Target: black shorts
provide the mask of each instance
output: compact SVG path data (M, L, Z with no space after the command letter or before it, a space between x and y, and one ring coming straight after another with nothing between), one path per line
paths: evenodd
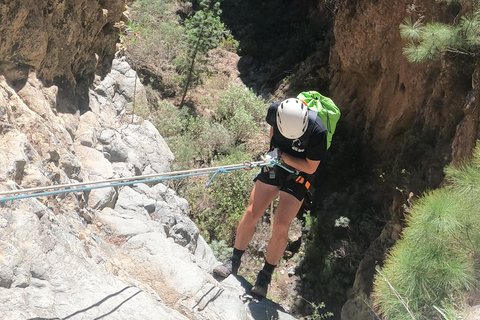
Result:
M299 175L297 175L290 173L278 166L270 167L265 166L261 170L255 177L252 181L256 181L258 180L266 184L270 185L279 186L280 190L292 195L300 201L304 199L308 192L313 180L313 176L301 172Z

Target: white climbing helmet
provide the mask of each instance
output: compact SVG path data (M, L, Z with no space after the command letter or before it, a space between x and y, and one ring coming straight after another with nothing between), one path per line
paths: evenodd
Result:
M283 136L289 139L296 139L300 137L304 134L307 129L308 125L308 109L305 103L298 99L294 98L290 98L281 102L277 109L277 125L280 132Z

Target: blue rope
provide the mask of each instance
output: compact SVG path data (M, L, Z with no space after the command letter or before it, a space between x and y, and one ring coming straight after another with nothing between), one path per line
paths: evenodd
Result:
M0 203L2 203L11 200L15 200L38 197L70 193L71 192L81 192L96 189L111 187L115 187L131 185L140 183L144 183L155 182L165 180L170 180L179 178L183 178L213 173L212 177L206 186L208 188L214 178L219 172L226 173L230 171L242 169L251 169L254 167L258 167L268 165L267 163L253 165L249 162L245 162L245 164L240 166L226 169L223 167L217 170L213 171L208 171L192 173L180 175L176 175L147 179L136 180L123 182L103 184L77 188L73 188L61 190L48 191L44 192L37 193L25 194L14 196L5 197L0 199ZM28 188L24 190L20 190L17 192L28 192Z
M227 173L228 172L225 168L221 167L223 168L218 169L213 175L208 183L207 182L206 188L208 188L213 180L219 172L223 173Z
M169 176L157 178L137 180L124 182L115 183L111 183L100 185L60 190L50 191L38 193L20 195L16 196L6 197L0 199L0 203L11 200L17 200L21 199L37 197L62 194L73 192L81 192L96 189L111 187L115 187L131 185L141 183L146 183L159 181L164 180L169 180L177 178L182 178L200 175L203 174L209 174L219 172L218 171L210 171L198 173L185 174L183 175ZM244 167L232 168L235 169L241 169Z
M253 169L254 167L271 166L278 165L289 172L298 174L298 171L289 169L280 164L277 159L271 159L269 162L253 164L247 161L242 165L237 167L225 168L222 167L214 171L209 171L192 173L180 175L165 176L156 178L135 180L123 182L102 184L84 187L50 191L5 197L0 199L0 203L2 203L11 200L15 200L38 197L70 193L71 192L80 192L102 188L113 187L126 186L141 183L155 182L165 180L170 180L178 178L183 178L205 174L213 174L213 175L205 187L208 188L218 173L227 173L230 171L242 169ZM24 190L20 190L17 192L28 192L28 188Z

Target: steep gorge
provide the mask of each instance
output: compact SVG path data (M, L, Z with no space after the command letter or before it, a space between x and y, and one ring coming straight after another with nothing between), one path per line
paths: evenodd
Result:
M432 0L412 1L394 1L377 0L363 1L346 0L330 2L333 15L331 30L321 30L321 38L330 50L326 59L324 48L289 64L294 72L278 75L278 70L273 70L271 81L261 89L279 96L290 94L308 84L327 90L343 112L337 135L339 146L347 146L331 152L333 159L340 161L330 167L339 172L337 179L329 173L329 190L349 197L349 190L364 189L365 202L371 202L376 214L386 220L386 226L377 223L373 233L366 237L372 242L360 263L352 290L341 298L342 303L349 298L342 311L342 319L372 319L371 311L364 302L370 291L375 264L381 263L385 252L400 235L404 206L412 193L415 198L425 190L441 185L445 165L459 162L469 155L479 136L477 103L478 99L478 71L473 69L462 71L467 64L459 57L445 56L441 61L418 65L408 63L402 53L403 44L397 27L408 14L452 22L459 8L449 8ZM124 1L98 1L92 0L72 1L56 0L42 1L25 0L0 5L0 29L2 36L0 42L0 73L15 91L20 91L25 85L32 70L46 86L56 85L58 97L46 99L58 110L60 118L69 118L69 135L75 136L81 115L88 110L88 91L94 80L95 74L104 75L109 71L116 50L117 32L112 25L123 19ZM311 19L318 19L318 7L322 15L326 12L319 1L304 1L302 10L312 10ZM321 68L328 69L329 88L323 87L328 81L319 78ZM0 131L3 135L9 130L6 123L1 123ZM285 75L291 75L292 83L280 81ZM311 82L302 85L302 76ZM39 142L29 136L33 145ZM273 1L281 6L283 1ZM293 79L298 81L293 87ZM344 166L351 166L347 171Z
M422 195L424 191L438 187L442 183L444 167L451 163L459 163L470 156L476 141L480 136L478 125L480 119L477 111L478 97L478 71L473 68L473 61L466 61L463 56L444 55L440 61L420 64L409 63L401 51L405 44L400 37L399 26L406 17L418 18L422 16L425 21L435 20L449 22L453 21L461 8L432 1L370 1L364 2L346 1L338 4L333 28L335 44L331 51L330 62L332 80L330 89L333 98L342 107L344 127L355 128L362 147L356 156L363 162L369 164L373 173L385 173L386 183L379 181L378 176L365 177L363 183L377 185L372 188L388 206L389 220L379 237L373 242L359 266L354 285L342 314L342 319L358 319L358 315L371 312L363 301L370 291L375 265L381 262L387 249L399 237L404 213L404 205L408 205L408 200Z
M254 26L269 30L273 35L261 43L270 44L270 49L263 48L267 53L247 47L244 59L249 67L243 74L252 75L269 71L275 76L275 66L295 70L272 84L256 82L258 92L271 92L278 97L295 95L300 91L313 89L331 96L342 112L342 117L337 127L332 148L317 186L316 212L320 224L312 251L316 256L307 257L304 271L323 275L317 287L318 299L326 302L338 317L343 302L342 319L374 319L368 300L376 265L381 265L387 251L401 235L405 206L428 190L442 185L444 167L449 164L457 164L469 157L479 137L478 90L478 74L474 58L446 53L439 61L417 64L408 62L402 51L406 43L400 37L399 27L405 18L421 19L425 22L434 20L450 23L456 20L462 11L461 6L432 0L410 1L308 1L285 3L278 1L263 1L261 6L248 2L246 12L253 11L266 18L260 21L241 17L241 12L228 18L240 24L232 27L241 38ZM305 44L304 57L288 62L282 57L275 57L281 52L288 57L299 48L294 46L303 40L303 35L314 33L306 43L316 42L316 50ZM348 231L332 230L333 221L341 216L349 217L351 223ZM309 22L303 21L304 33L289 35L300 23L301 18ZM270 11L277 13L275 22L267 22ZM331 248L347 251L338 259ZM357 270L355 277L350 271L348 264L353 264ZM264 62L262 68L250 61ZM252 32L252 38L257 39L262 35ZM331 261L328 266L322 259ZM333 271L326 272L333 265Z

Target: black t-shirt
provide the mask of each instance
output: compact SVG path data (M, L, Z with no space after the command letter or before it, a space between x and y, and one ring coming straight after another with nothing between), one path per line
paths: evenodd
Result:
M304 159L307 158L316 161L322 161L325 159L327 151L327 129L321 118L320 119L315 111L309 111L309 122L307 130L299 139L289 139L282 136L277 126L277 109L281 102L282 101L277 101L269 106L266 118L266 122L273 127L273 135L270 144L270 149L279 148L283 152L295 157Z

